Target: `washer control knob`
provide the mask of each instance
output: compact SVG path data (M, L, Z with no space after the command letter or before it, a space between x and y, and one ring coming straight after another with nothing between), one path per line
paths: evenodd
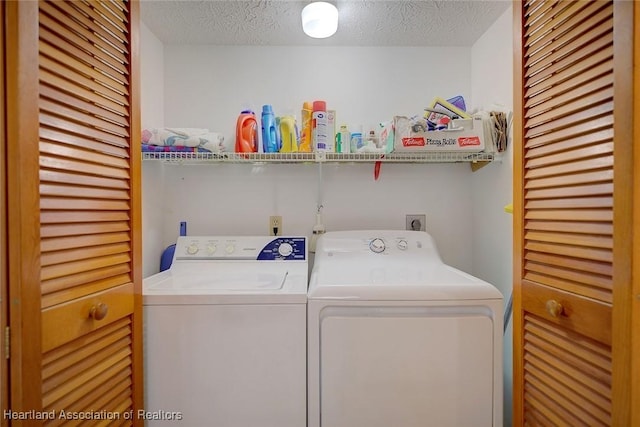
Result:
M228 244L225 249L226 253L228 254L232 254L235 250L235 246L232 244Z
M208 254L211 255L215 253L217 249L217 246L214 244L208 244L206 248Z
M194 255L199 251L199 247L194 243L193 243L189 245L186 250L189 255Z
M404 251L408 249L408 243L406 240L402 239L398 241L397 246L398 249Z
M384 241L380 238L375 238L370 242L369 246L372 252L377 253L383 253L386 247Z
M286 257L292 254L293 252L293 248L291 244L286 242L281 244L278 248L278 252L280 256Z

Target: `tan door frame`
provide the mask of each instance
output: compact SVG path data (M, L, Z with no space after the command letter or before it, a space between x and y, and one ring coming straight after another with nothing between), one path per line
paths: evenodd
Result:
M5 409L9 409L8 392L8 362L4 344L6 338L5 334L7 322L7 295L8 291L7 268L7 224L6 220L7 214L6 159L6 128L5 123L6 119L5 60L5 10L3 5L0 9L0 57L4 65L0 70L0 97L3 101L0 104L0 215L0 426L7 426L8 422L3 415Z
M9 390L11 410L18 412L41 409L41 366L40 261L39 250L40 240L39 215L39 157L33 153L39 153L38 67L34 66L38 61L38 2L9 1L4 3L5 23L5 54L6 146L6 166L7 230L8 304L10 332ZM29 421L13 420L11 426L30 425Z

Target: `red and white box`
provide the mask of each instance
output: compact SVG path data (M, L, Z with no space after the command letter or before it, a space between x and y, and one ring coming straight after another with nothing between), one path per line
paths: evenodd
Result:
M424 120L418 119L413 119L403 116L394 116L394 123L395 136L394 141L394 151L415 152L431 151L450 152L481 152L485 150L485 139L482 119L478 118L454 121L454 125L451 129L428 131Z

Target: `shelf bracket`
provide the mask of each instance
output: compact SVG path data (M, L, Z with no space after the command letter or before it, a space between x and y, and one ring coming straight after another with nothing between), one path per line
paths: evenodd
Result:
M488 164L492 162L489 161L473 161L475 162L471 162L470 165L472 172L475 172Z

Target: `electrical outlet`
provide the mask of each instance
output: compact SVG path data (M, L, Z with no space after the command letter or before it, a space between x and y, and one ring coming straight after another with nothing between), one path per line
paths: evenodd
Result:
M426 231L426 214L412 214L410 215L406 215L406 230L413 231Z
M280 216L270 216L269 221L269 235L274 236L281 236L282 234L282 217Z

